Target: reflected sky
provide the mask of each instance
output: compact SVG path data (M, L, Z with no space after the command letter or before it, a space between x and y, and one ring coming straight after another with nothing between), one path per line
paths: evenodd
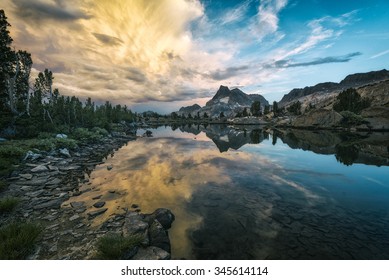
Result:
M85 192L70 201L84 201L87 207L86 213L96 210L92 205L98 201L106 201L107 212L93 220L93 226L97 226L114 214L122 213L133 204L137 204L143 213L150 213L159 208L170 208L177 218L169 232L172 243L173 258L204 259L242 259L347 258L370 258L371 248L361 251L365 240L357 239L343 248L344 240L351 239L348 233L357 223L369 219L370 226L376 233L389 224L389 189L388 184L389 168L356 164L349 166L340 164L333 155L321 155L299 149L291 149L279 139L274 146L271 139L262 138L260 144L246 144L238 150L231 149L222 153L204 132L193 134L162 127L152 130L154 137L148 138L141 137L123 147L92 172L88 183L81 187ZM308 242L322 243L327 241L332 250L323 251ZM340 219L350 228L338 233ZM373 244L379 240L369 234L369 242ZM306 237L299 235L302 230L308 232ZM338 236L335 245L331 234ZM389 256L381 252L377 256ZM138 131L139 136L145 131ZM106 168L112 166L111 171Z

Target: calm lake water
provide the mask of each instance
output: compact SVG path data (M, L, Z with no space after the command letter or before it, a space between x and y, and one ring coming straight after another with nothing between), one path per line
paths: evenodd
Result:
M109 210L93 221L96 226L114 213L119 213L137 203L143 213L151 213L157 208L169 208L177 217L169 233L172 244L172 257L191 259L389 259L389 134L336 134L328 132L292 131L266 131L256 127L234 128L216 125L205 127L190 126L178 128L162 127L152 130L153 138L140 138L130 142L92 172L89 184L82 187L93 189L76 198L85 202L93 210L94 197L101 195ZM112 164L112 170L106 170ZM138 131L139 136L145 131Z

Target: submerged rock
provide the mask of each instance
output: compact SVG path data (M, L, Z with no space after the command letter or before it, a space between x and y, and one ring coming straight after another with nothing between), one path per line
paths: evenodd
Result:
M103 208L95 211L92 211L88 213L87 213L90 219L92 219L106 212L107 210L107 208Z

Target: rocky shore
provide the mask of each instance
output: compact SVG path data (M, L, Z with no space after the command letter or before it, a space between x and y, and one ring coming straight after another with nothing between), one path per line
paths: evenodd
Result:
M93 219L105 212L104 202L95 203L93 210L85 214L87 207L81 202L68 203L69 198L91 190L87 188L81 192L79 187L84 184L88 184L88 176L98 164L128 142L137 138L133 136L117 134L103 139L97 143L82 146L73 151L62 149L49 152L29 152L25 158L8 179L9 187L1 193L1 197L15 197L19 199L19 203L12 215L0 214L0 223L4 225L13 221L38 223L43 230L37 241L34 252L29 259L87 259L96 258L96 242L100 237L113 233L124 235L139 234L143 236L142 245L137 247L123 258L128 259L170 259L170 243L167 231L174 219L174 215L168 209L157 209L153 214L141 214L134 204L132 209L123 208L122 214L112 216L101 225L97 226L92 225Z

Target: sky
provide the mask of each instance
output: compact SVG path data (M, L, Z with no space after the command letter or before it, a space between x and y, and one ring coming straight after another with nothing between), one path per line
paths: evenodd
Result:
M97 101L126 105L138 112L150 110L165 114L196 103L202 106L215 94L220 85L239 88L249 94L262 94L269 102L278 101L293 88L300 88L327 81L338 82L349 74L389 68L389 0L252 0L239 1L225 0L50 0L0 0L0 9L4 9L9 22L15 48L31 52L33 60L33 76L47 68L54 72L54 85L64 95L75 95L83 99L90 97Z

